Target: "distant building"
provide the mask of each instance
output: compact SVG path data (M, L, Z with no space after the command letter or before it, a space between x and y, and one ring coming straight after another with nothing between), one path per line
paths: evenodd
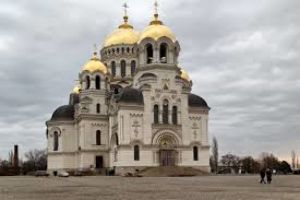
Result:
M156 12L153 19L141 33L137 33L128 22L128 16L124 15L124 22L107 37L100 52L101 60L95 51L93 56L83 67L79 75L80 84L76 86L70 96L69 104L60 107L55 110L50 120L46 122L47 126L48 152L48 171L85 169L102 170L108 168L115 168L117 173L123 173L152 166L189 166L210 172L209 166L208 117L210 109L205 100L199 96L191 93L192 83L188 74L178 65L178 57L180 53L180 45L174 33L160 20Z

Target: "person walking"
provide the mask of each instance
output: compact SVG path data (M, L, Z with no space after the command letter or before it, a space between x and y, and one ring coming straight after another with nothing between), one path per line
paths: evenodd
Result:
M268 184L271 184L272 180L272 170L268 168L266 171L267 181Z
M262 168L260 172L260 176L261 178L260 182L262 185L262 183L266 184L265 179L266 172L265 168Z

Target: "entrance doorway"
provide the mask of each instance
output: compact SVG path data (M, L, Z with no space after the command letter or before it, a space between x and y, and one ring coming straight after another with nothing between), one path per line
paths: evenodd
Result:
M103 168L103 157L101 156L96 156L96 169L100 169Z
M159 154L160 160L160 165L163 166L175 166L176 162L176 160L177 154L175 150L160 150Z

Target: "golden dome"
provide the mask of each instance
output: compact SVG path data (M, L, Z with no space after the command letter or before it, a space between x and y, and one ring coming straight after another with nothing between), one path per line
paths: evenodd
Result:
M75 94L79 94L81 90L81 86L79 85L75 86L73 89L73 93Z
M139 36L138 32L134 31L133 26L132 27L129 23L128 25L128 17L126 16L124 16L124 23L119 26L118 29L113 32L105 39L104 44L103 46L106 47L114 45L118 45L127 44L131 45L137 43Z
M181 69L180 71L181 73L180 77L185 80L189 82L191 81L191 80L188 74L185 70Z
M157 40L162 37L166 37L170 39L174 42L177 40L175 35L170 29L170 28L164 25L163 24L158 18L158 14L156 14L155 13L154 18L150 23L144 30L141 34L138 43L140 43L143 39L147 38L151 38L155 40Z
M87 71L91 73L98 71L99 71L104 74L107 74L108 71L107 68L100 60L97 56L97 54L95 51L94 54L92 58L85 64L82 70L83 71Z

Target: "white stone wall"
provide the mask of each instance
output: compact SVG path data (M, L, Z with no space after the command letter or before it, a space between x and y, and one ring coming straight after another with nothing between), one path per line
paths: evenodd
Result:
M77 132L73 123L67 122L58 122L51 124L48 128L48 139L47 141L48 145L48 149L47 147L48 152L75 152L77 149ZM58 144L58 151L54 151L54 132L58 132L59 136Z
M105 152L99 152L95 151L93 152L80 152L79 155L79 168L82 169L94 169L96 166L96 156L102 156L103 158L103 163L104 167L109 167L109 161L108 154Z
M48 170L52 171L55 170L60 170L73 169L77 169L78 167L77 162L76 164L77 158L76 154L62 153L51 153L49 154L48 155Z
M138 141L144 142L144 137L145 131L144 133L143 107L137 107L133 106L133 108L130 108L130 106L127 106L127 109L123 107L124 108L120 107L118 114L118 119L119 125L118 132L120 137L119 138L119 142L121 145L125 145L130 144L135 140L140 140Z
M118 157L117 162L113 162L113 165L118 167L122 167L122 166L126 167L141 166L155 166L155 164L153 158L153 154L152 150L148 149L143 149L143 147L141 145L140 152L140 158L139 162L134 160L134 156L133 145L132 148L118 150Z
M79 126L79 145L82 151L83 150L103 150L107 148L108 148L109 140L109 123L106 121L94 120L88 119L84 119L80 121ZM101 145L96 145L96 134L97 130L101 130Z

